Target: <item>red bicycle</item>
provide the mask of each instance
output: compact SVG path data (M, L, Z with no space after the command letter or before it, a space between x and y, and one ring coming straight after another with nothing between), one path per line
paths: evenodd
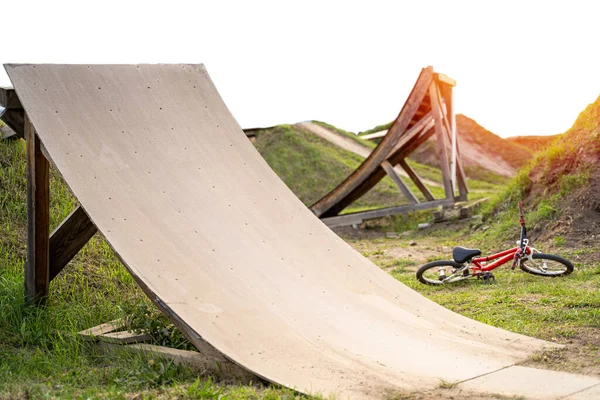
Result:
M544 254L529 245L529 241L526 236L526 228L521 201L519 207L521 230L521 237L517 243L517 247L485 257L476 257L481 255L480 249L470 249L462 247L455 247L452 254L453 260L441 260L428 263L419 268L416 274L418 280L424 284L439 285L456 282L475 277L486 283L490 283L496 279L491 271L513 259L512 269L518 266L525 272L544 277L555 277L564 276L572 273L574 269L573 263L557 255Z

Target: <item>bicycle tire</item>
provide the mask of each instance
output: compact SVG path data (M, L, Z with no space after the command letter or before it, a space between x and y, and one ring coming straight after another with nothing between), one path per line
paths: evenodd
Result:
M527 258L523 258L520 264L520 268L525 272L538 276L550 277L554 278L571 274L574 270L573 264L568 260L556 255L539 253L532 254L532 260L541 260L552 261L561 265L565 269L548 271L546 264L536 264L536 267L529 267L528 264L530 260Z
M455 269L464 267L463 265L451 260L438 260L425 264L418 269L416 273L416 277L421 283L431 285L441 285L445 282L425 278L423 275L426 271L432 268L441 267L447 266Z

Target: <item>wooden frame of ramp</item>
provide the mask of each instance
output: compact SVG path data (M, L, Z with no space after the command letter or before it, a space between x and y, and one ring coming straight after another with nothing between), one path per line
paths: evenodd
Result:
M24 268L26 301L31 304L43 304L46 300L50 283L93 236L98 231L81 206L77 206L67 218L50 234L49 230L50 224L49 168L51 160L18 98L14 89L1 87L0 92L0 107L5 108L0 115L0 119L12 129L12 135L2 139L13 139L22 138L26 140L28 233L27 260Z
M441 206L448 207L459 201L466 201L468 193L466 177L462 168L457 136L452 92L456 82L442 74L435 73L431 66L422 70L404 106L388 131L379 144L358 168L339 185L309 208L330 227L358 224L367 219L433 208ZM443 199L436 199L419 176L406 161L407 156L435 134L445 196ZM390 177L409 204L361 212L339 215L342 210L365 194L387 175ZM422 202L412 193L399 174L396 166L400 167L412 181L426 199Z

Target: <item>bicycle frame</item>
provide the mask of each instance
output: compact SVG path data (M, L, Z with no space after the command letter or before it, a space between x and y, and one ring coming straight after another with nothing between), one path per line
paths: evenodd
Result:
M474 274L482 272L487 272L492 270L508 262L513 260L516 252L519 251L520 247L515 247L508 250L488 256L484 257L479 257L471 259ZM525 255L530 255L532 252L532 248L526 245L525 250ZM488 262L493 260L497 260L489 264L485 264Z

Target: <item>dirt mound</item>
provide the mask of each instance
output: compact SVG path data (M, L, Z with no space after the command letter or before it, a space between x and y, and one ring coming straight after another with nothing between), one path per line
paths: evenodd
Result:
M459 113L456 118L462 163L468 177L495 182L500 177L513 177L517 170L525 165L532 157L533 152L524 146L502 138L486 129L473 120ZM409 157L418 162L430 165L439 165L434 136Z
M535 158L530 169L521 177L523 193L530 207L537 207L538 213L546 214L540 210L547 210L550 217L540 238L544 239L560 236L566 239L565 244L577 247L596 243L600 237L600 97L580 114L572 128L559 138L549 147Z
M553 141L557 139L560 135L537 136L533 135L527 136L518 136L505 138L504 140L523 146L534 152L537 152L543 150L550 145Z
M540 240L544 242L555 241L557 237L564 239L564 246L571 248L582 248L595 245L600 241L600 170L596 170L592 174L587 184L574 190L557 201L556 216L546 223L534 227L533 234Z

